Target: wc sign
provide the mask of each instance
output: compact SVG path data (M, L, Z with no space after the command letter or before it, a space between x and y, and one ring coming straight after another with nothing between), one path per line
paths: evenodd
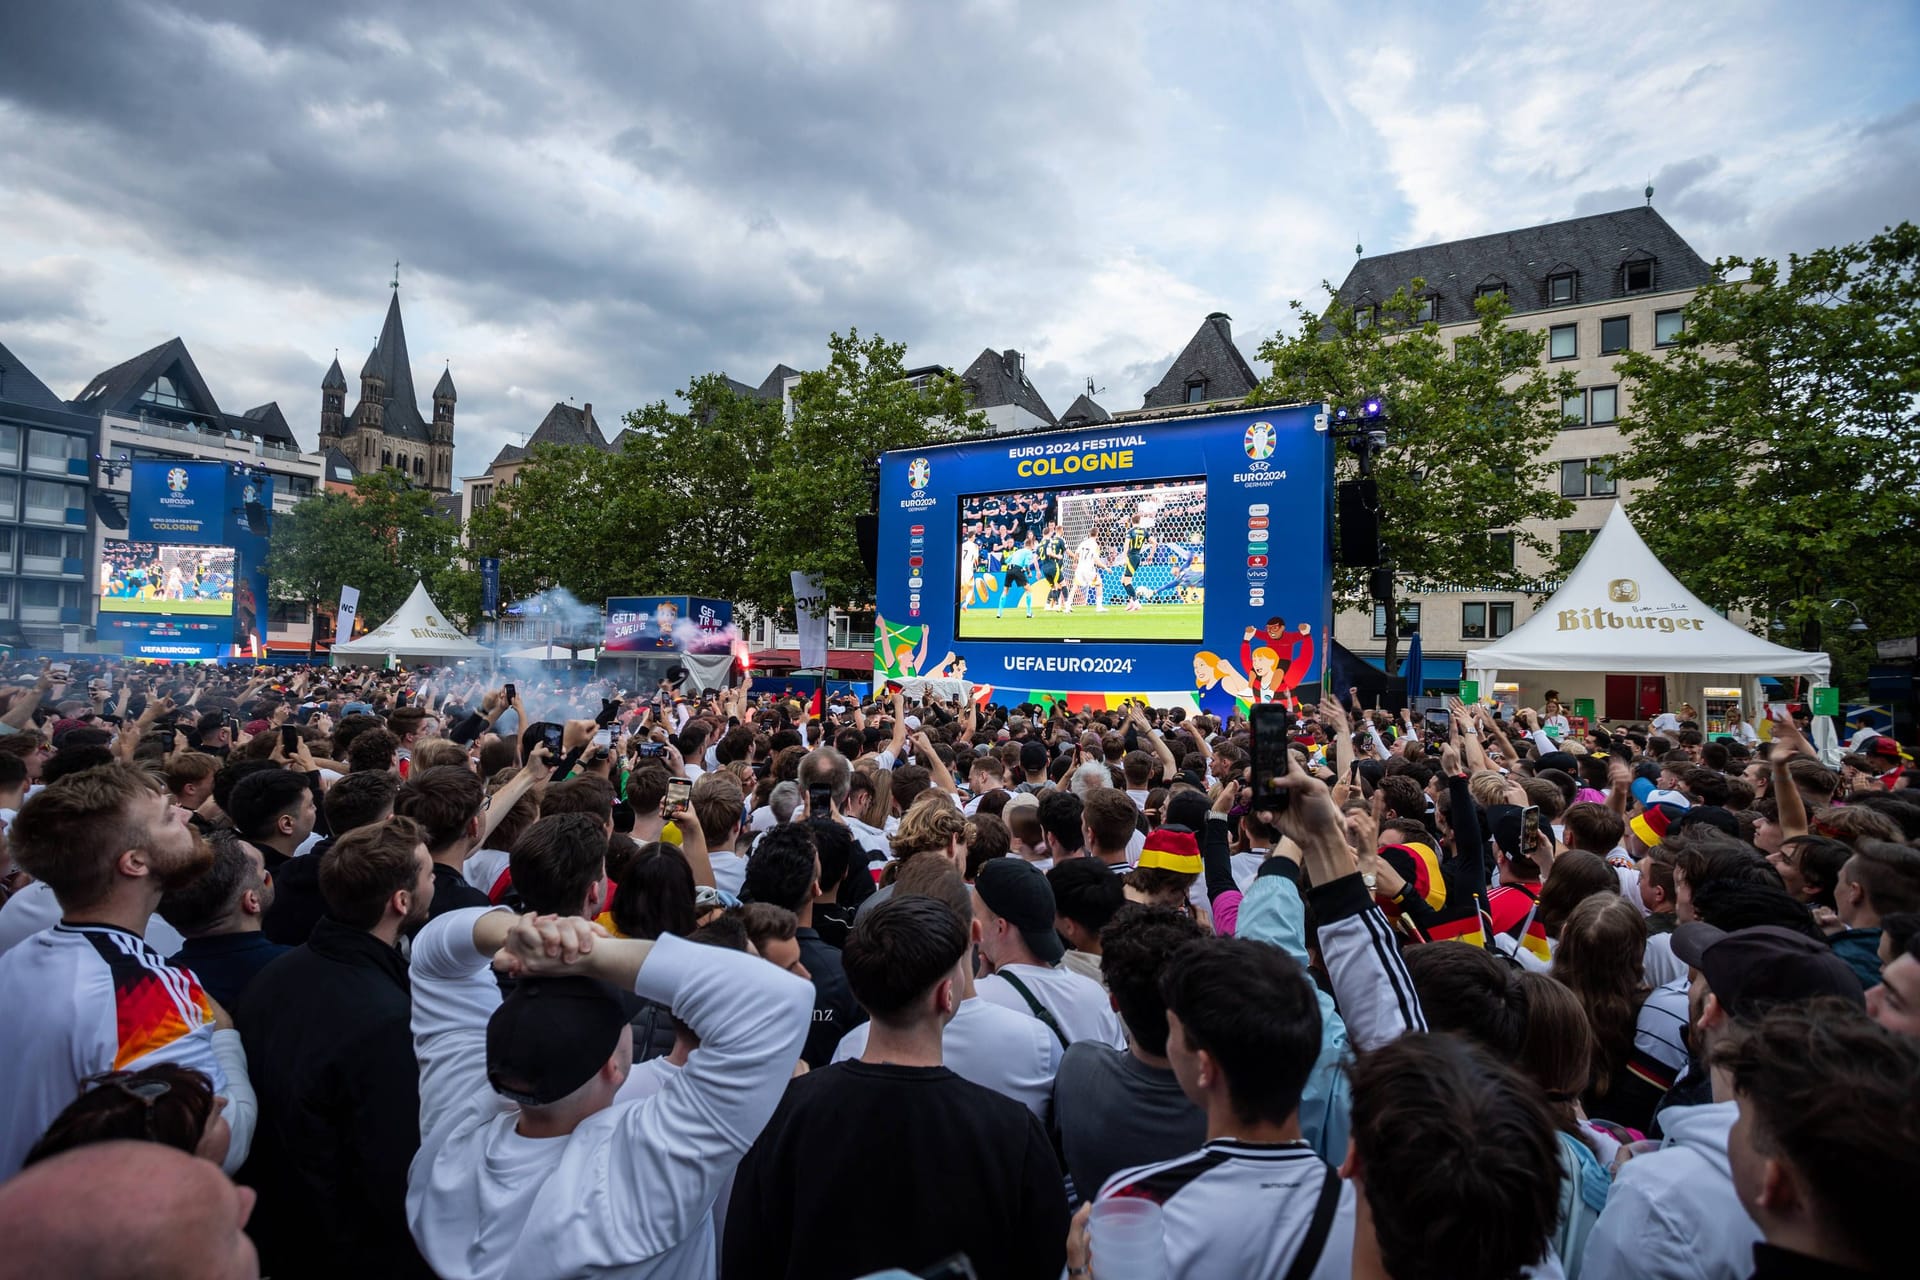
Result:
M800 666L805 669L824 670L827 658L828 606L824 591L817 577L798 571L792 571L790 577L795 603L796 620L798 625Z

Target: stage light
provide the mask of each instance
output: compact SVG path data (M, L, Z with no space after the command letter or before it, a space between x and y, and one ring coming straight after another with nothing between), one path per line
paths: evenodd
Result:
M1364 410L1365 416L1370 418L1379 416L1382 411L1382 402L1377 398L1372 398L1365 403Z
M1347 407L1343 406L1337 410L1336 416L1338 420L1343 422L1347 420L1349 416L1349 411Z

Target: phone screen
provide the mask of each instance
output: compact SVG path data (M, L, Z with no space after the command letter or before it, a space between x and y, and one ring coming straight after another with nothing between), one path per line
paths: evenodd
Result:
M608 728L601 728L595 733L593 741L596 747L607 748L611 746L612 738L612 731Z
M1519 845L1520 851L1524 854L1531 854L1539 829L1539 810L1537 806L1530 805L1523 808L1521 814L1521 827Z
M1286 807L1291 795L1278 785L1288 772L1289 713L1285 707L1272 704L1257 704L1251 710L1253 807L1277 811Z
M280 730L283 753L290 756L296 752L300 740L298 726L290 725L282 725Z
M672 778L668 780L665 796L665 810L670 816L684 811L690 798L691 782L683 778Z
M831 814L832 804L832 787L827 785L811 785L808 789L808 817L826 817Z
M504 685L504 695L507 701L511 702L517 697L516 686L510 682Z
M548 725L543 730L543 739L551 759L556 761L561 751L563 739L563 727L556 725Z

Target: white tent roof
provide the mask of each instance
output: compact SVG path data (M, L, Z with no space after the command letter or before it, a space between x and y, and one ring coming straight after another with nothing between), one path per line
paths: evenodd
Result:
M461 633L450 624L428 594L422 581L418 583L403 605L381 625L359 638L335 645L332 652L338 655L416 657L484 658L491 656L489 650Z
M1467 654L1464 665L1469 676L1489 684L1500 670L1579 672L1721 674L1730 675L1811 675L1824 684L1831 664L1828 656L1778 646L1728 621L1686 590L1651 552L1617 502L1607 521L1562 587L1523 624L1498 641Z

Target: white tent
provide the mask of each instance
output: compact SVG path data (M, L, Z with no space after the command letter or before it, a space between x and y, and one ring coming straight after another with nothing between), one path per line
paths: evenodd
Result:
M336 658L385 659L390 656L398 660L417 659L441 660L492 657L491 651L462 634L450 624L428 594L422 581L418 583L404 604L382 624L359 638L335 645L332 651Z
M1758 676L1808 675L1824 685L1831 665L1827 654L1798 651L1776 645L1727 620L1685 589L1651 552L1617 502L1607 521L1561 588L1528 620L1499 641L1466 654L1465 675L1490 691L1500 671L1586 672Z

